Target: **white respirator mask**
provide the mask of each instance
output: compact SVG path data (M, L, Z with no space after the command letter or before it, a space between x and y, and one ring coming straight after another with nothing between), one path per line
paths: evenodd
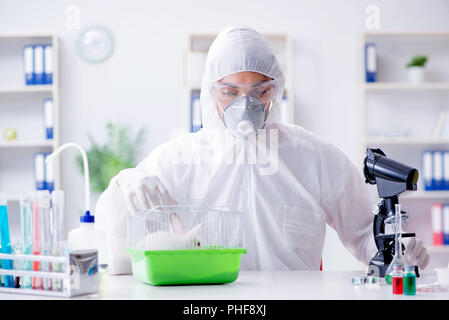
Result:
M258 83L230 84L217 82L212 85L213 94L218 106L222 112L222 120L226 128L229 129L238 136L245 136L253 134L257 134L259 130L263 128L270 109L272 105L272 100L276 90L276 81L271 80Z
M242 136L246 136L251 134L255 134L264 127L266 118L268 114L268 110L260 100L249 96L241 96L226 106L223 112L223 122L226 128L231 130Z

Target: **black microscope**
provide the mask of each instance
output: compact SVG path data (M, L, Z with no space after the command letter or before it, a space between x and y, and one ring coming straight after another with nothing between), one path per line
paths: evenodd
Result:
M368 276L372 276L385 277L386 271L394 257L395 253L395 234L385 234L385 224L392 220L395 214L395 205L399 203L398 196L405 191L416 191L419 174L418 170L393 160L389 159L381 149L373 149L367 148L366 155L364 162L364 168L365 182L371 184L377 184L378 195L382 200L373 211L375 215L373 225L373 230L375 241L378 251L371 260L368 269ZM404 223L408 216L406 211L401 211L401 218ZM402 233L402 237L414 237L415 233ZM418 266L415 266L416 275L419 276ZM402 250L406 248L401 244Z

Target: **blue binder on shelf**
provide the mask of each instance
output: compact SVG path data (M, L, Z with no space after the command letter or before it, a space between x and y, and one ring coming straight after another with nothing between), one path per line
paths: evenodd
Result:
M377 62L377 48L375 43L366 43L365 46L365 68L366 82L376 82L377 80L378 63Z
M449 245L449 204L444 204L443 209L443 244L445 245Z
M25 84L27 85L31 85L35 84L34 73L34 47L31 45L25 45L23 51L23 70L25 78Z
M42 45L35 45L34 48L34 59L33 57L34 63L34 72L33 70L34 78L34 84L39 85L45 84L44 83L44 46Z
M44 45L43 48L43 83L46 84L52 84L53 82L53 49L52 45Z
M449 190L449 150L445 150L443 153L443 189L445 190Z
M424 190L426 191L430 191L434 190L433 171L433 152L429 150L427 150L422 152L422 170L423 174Z
M434 190L444 190L443 169L443 151L437 150L436 149L433 153L433 176Z
M54 99L48 98L43 101L44 125L45 129L45 138L49 140L53 139L53 131L54 123L53 121L54 115L53 100Z
M45 178L45 153L35 153L34 158L34 172L35 184L36 190L44 190L46 189Z
M54 189L54 181L53 161L51 161L47 164L45 164L45 175L44 173L45 179L45 189L49 190L50 194ZM45 153L44 156L45 161L50 154L50 153Z
M200 90L193 90L191 94L191 102L190 123L190 131L193 132L199 131L202 127L202 119L200 101Z

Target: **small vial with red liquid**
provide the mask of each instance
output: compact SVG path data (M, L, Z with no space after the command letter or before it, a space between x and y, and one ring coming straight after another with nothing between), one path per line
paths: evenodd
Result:
M402 295L403 293L403 274L404 274L402 265L394 265L392 270L391 277L393 293L394 294Z

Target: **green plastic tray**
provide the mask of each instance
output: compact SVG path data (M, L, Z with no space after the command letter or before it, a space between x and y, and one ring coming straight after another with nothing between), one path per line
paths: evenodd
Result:
M237 279L239 272L241 259L241 255L246 253L246 249L237 248L211 249L175 250L148 251L131 248L126 248L131 256L133 274L135 278L143 282L153 285L205 284L230 283Z

